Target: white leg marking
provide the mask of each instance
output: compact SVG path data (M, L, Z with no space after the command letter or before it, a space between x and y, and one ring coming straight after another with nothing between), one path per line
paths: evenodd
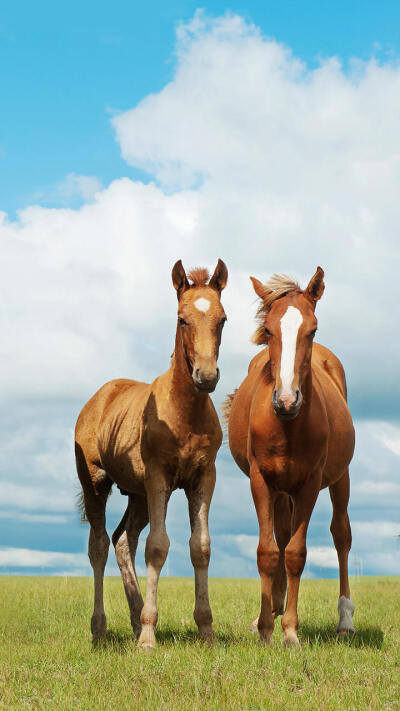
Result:
M355 632L355 629L353 623L354 604L351 598L347 598L342 595L339 599L338 603L339 621L337 629L337 632L346 631L353 633Z
M292 393L292 384L294 376L294 367L296 351L297 336L299 328L303 320L300 310L290 305L281 320L282 348L280 374L282 385L282 393L287 392Z
M205 312L210 308L210 302L209 300L202 297L201 297L194 302L194 306L200 311Z

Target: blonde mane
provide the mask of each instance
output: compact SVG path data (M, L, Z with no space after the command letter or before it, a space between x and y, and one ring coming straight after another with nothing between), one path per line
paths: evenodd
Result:
M263 287L262 293L260 297L261 301L256 312L256 321L259 325L251 340L258 345L262 345L266 343L264 329L264 321L266 316L271 308L272 304L278 299L291 292L297 291L301 291L299 283L287 275L274 274Z

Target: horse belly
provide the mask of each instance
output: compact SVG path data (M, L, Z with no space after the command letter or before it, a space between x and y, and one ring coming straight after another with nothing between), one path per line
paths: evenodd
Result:
M327 445L327 455L323 473L323 487L332 484L340 478L349 465L353 456L355 441L354 429L351 415L346 402L337 393L333 393L333 397L327 402L327 412L329 427L329 433Z
M129 402L125 404L122 398L115 400L105 414L98 430L98 448L102 465L108 475L119 488L134 493L144 493L144 465L141 453L141 440L143 401L146 391L145 387L132 388L129 394Z

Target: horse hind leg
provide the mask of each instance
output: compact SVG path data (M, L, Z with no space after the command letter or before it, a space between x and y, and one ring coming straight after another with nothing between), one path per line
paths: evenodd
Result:
M354 604L351 598L348 576L348 557L351 546L352 537L349 519L347 511L350 489L348 468L342 477L330 487L330 493L333 509L332 521L330 528L337 553L339 565L340 587L338 606L339 620L337 630L338 637L343 637L349 634L354 634L355 630L353 624Z
M149 520L147 504L147 500L145 496L133 495L129 495L128 505L124 515L120 523L112 536L112 540L115 550L117 561L119 566L130 611L131 622L134 635L138 638L141 631L140 615L143 607L143 600L136 574L135 567L135 557L140 533L147 524Z
M94 576L94 607L91 622L91 630L94 642L105 637L107 625L103 597L103 587L104 571L107 560L110 541L105 528L105 511L107 499L111 490L112 482L103 470L96 466L88 466L82 450L78 445L76 452L77 469L82 486L82 508L86 518L90 525L88 553Z

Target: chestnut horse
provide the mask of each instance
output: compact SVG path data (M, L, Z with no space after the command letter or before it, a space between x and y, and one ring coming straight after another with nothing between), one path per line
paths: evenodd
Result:
M110 542L105 527L105 510L107 498L114 482L129 497L126 511L112 538L130 610L131 622L140 647L155 647L155 627L157 623L157 589L160 572L167 556L169 544L165 523L168 500L173 489L184 488L188 501L191 529L190 552L195 574L195 605L194 616L201 640L212 640L212 617L208 595L208 568L210 553L208 513L215 483L215 458L223 437L219 420L209 395L215 388L219 378L217 363L222 330L226 317L219 297L227 282L227 268L220 259L211 280L206 269L195 269L187 276L180 260L172 269L172 280L178 296L178 318L174 352L169 370L150 384L129 380L114 380L103 386L82 409L76 425L76 458L78 475L82 486L82 510L90 524L89 557L94 573L94 610L90 625L94 642L106 634L106 620L103 603L103 577ZM139 534L150 520L150 530L146 543L147 587L144 605L135 571L134 563Z
M347 511L349 496L349 478L348 467L354 451L354 430L346 399L346 383L342 365L331 351L313 341L317 326L315 307L324 290L324 271L319 267L303 292L297 283L284 276L276 275L265 285L251 276L254 289L261 302L257 313L259 326L253 337L253 342L268 346L251 361L247 376L238 389L226 402L225 412L228 423L230 449L237 464L249 478L259 524L258 567L261 580L261 609L257 624L261 641L270 643L275 617L283 613L282 623L285 645L299 645L297 607L300 578L306 561L306 537L309 521L320 489L329 486L333 510L331 530L339 561L340 585L338 635L354 632L352 620L354 606L350 596L348 576L348 556L351 545L351 531ZM287 589L287 604L284 610Z

